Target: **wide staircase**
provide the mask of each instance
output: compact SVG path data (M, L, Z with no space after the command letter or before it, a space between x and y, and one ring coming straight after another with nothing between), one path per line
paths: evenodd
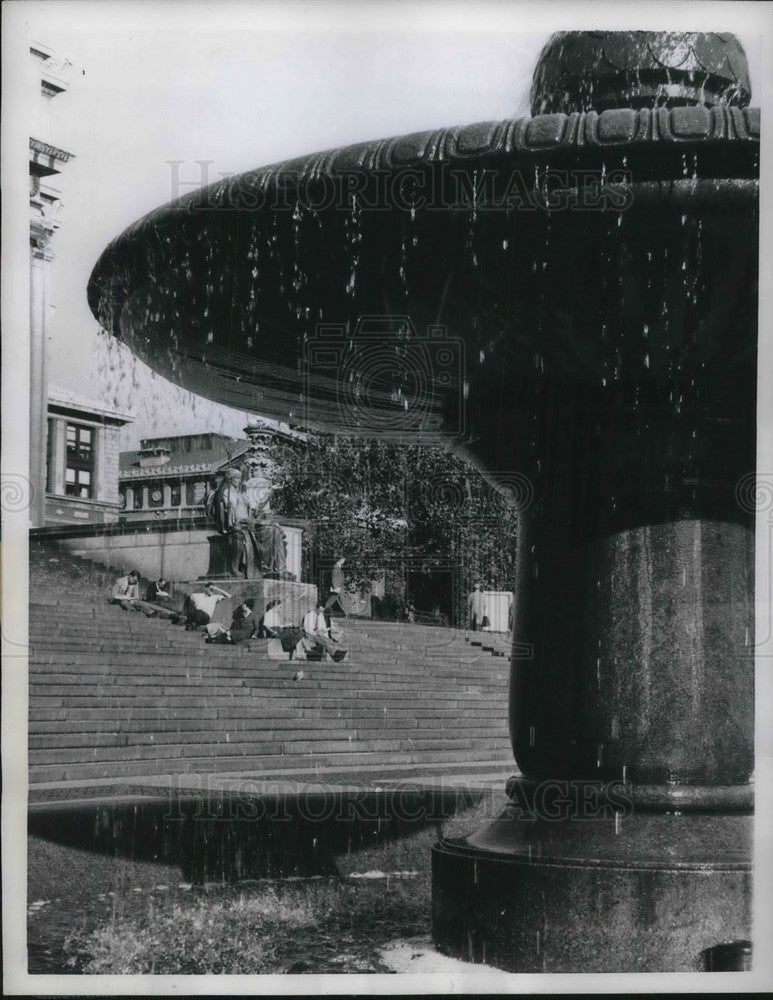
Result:
M422 768L436 774L461 769L512 772L513 764L507 730L508 659L504 637L471 635L428 626L349 620L341 623L349 654L342 663L270 659L265 641L256 640L237 646L208 645L200 634L108 604L105 597L114 574L36 542L31 547L29 630L30 636L29 766L31 799L50 798L57 788L99 794L117 786L136 786L168 776L317 777L323 772Z

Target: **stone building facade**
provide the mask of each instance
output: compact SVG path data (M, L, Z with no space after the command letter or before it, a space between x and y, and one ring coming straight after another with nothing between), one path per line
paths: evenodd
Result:
M121 510L120 521L127 531L145 532L142 543L135 542L135 548L147 548L146 542L157 532L162 532L165 548L178 550L176 557L167 563L181 575L209 562L208 539L214 530L205 513L205 498L208 492L215 489L227 468L253 465L257 454L268 467L271 463L269 453L272 440L305 440L303 433L280 427L270 427L257 420L244 428L251 438L235 438L213 432L143 439L138 450L122 452L120 456L119 489ZM301 519L279 516L277 520L282 530L286 544L287 570L297 579L303 579L303 533L308 523Z
M68 89L69 62L56 58L47 46L36 41L30 44L29 52L34 68L38 99L31 118L29 146L30 214L30 447L29 468L30 490L30 522L32 526L43 526L47 516L47 426L48 392L47 355L49 299L49 270L54 257L54 234L60 223L61 197L55 181L74 155L49 141L51 124L51 101Z
M48 390L46 467L44 525L116 522L120 513L119 474L120 433L123 426L132 420L129 416L112 410L100 403L91 401L61 387L49 385Z

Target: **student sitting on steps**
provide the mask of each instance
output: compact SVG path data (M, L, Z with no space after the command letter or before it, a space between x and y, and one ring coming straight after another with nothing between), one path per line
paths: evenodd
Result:
M321 647L323 654L327 653L334 661L339 662L345 658L347 651L338 647L330 637L329 631L322 604L318 604L314 610L309 612L304 616L303 625L304 638L302 643L307 653L317 653Z
M168 589L168 582L162 577L148 585L145 600L135 602L135 610L142 610L147 617L156 617L171 620L176 624L185 624L185 616L175 609L172 602L172 596Z
M225 629L221 624L210 624L206 626L208 634L205 641L214 644L236 644L252 638L257 629L257 623L253 614L255 601L251 598L246 598L244 602L234 609L232 622L229 629Z
M206 583L202 592L191 594L189 600L190 608L186 621L186 630L196 630L202 626L206 626L210 622L218 603L225 598L230 598L230 594L211 583Z
M260 635L267 638L278 638L281 642L283 651L289 653L289 659L293 659L297 645L303 638L303 630L284 621L280 608L282 601L278 599L273 599L269 603L260 624Z
M141 611L140 607L135 607L138 600L138 576L135 571L131 571L126 575L119 577L113 586L109 600L109 603L116 604L126 611L130 609Z

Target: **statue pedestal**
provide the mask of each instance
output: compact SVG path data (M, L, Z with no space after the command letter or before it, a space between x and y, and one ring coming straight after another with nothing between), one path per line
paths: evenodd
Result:
M230 569L228 563L228 551L225 536L218 534L208 536L209 550L209 564L206 576L211 579L224 579L230 576Z

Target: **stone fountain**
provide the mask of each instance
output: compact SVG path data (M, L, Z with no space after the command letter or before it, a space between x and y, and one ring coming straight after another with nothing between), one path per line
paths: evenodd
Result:
M532 117L450 128L329 151L230 178L147 215L107 247L90 278L89 301L95 317L157 371L218 402L315 427L447 443L465 453L496 483L528 482L517 540L518 588L509 713L518 776L511 781L505 813L465 839L440 843L434 851L433 932L439 949L519 972L667 971L703 968L706 950L750 938L750 872L753 751L753 516L740 485L754 472L759 114L752 109L744 51L731 34L573 31L552 36L533 76Z

